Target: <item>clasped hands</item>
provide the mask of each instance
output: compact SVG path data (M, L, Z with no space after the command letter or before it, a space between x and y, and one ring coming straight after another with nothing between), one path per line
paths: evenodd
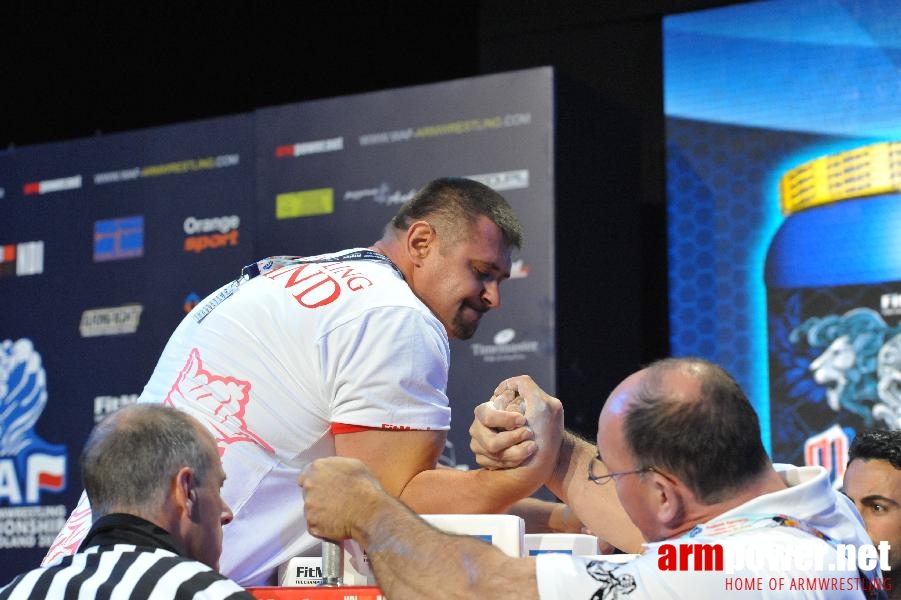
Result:
M469 430L471 438L470 448L480 466L487 469L506 469L527 465L539 451L556 457L563 431L563 409L560 401L542 390L529 376L523 375L504 380L497 386L491 399L477 406L474 411L474 419Z

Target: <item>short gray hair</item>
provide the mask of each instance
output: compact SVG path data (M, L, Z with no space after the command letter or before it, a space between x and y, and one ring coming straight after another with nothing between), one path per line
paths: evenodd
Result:
M212 439L205 445L202 438L202 426L193 417L175 408L148 404L135 404L121 408L96 425L89 437L80 458L82 477L95 519L114 510L132 509L144 512L155 512L162 506L172 479L182 467L192 467L198 483L202 482L212 468L211 451Z

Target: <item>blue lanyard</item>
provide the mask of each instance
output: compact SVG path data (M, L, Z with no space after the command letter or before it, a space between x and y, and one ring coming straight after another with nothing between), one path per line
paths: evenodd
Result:
M220 304L235 293L242 284L262 274L268 273L274 270L299 264L332 263L356 260L367 260L389 264L400 278L404 279L403 272L385 255L369 249L361 249L329 257L320 257L274 256L257 261L243 267L240 276L225 286L215 295L202 305L197 306L192 313L195 322L199 323Z
M689 537L695 537L703 533L712 536L728 536L756 529L781 526L797 529L823 540L836 548L838 543L829 536L816 528L800 520L781 514L773 514L771 515L742 515L713 520L705 524L697 525L685 535Z
M682 537L692 538L704 533L712 537L721 536L729 536L752 530L773 527L788 527L797 529L824 541L831 545L834 549L838 550L838 542L823 532L803 521L781 514L773 514L771 515L742 515L713 520L705 524L697 525ZM876 600L887 598L885 590L877 589L870 577L858 565L858 575L869 584L864 591L865 598Z
M252 263L242 268L241 276L236 281L243 282L276 269L301 264L342 262L356 260L367 260L380 262L389 264L403 280L403 275L399 268L385 255L369 249L362 249L348 252L337 256L323 257L273 256Z

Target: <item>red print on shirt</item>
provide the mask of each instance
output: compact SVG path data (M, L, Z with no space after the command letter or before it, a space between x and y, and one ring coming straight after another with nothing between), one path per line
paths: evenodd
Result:
M338 299L342 290L342 285L353 292L368 288L373 285L372 281L354 270L352 265L338 263L322 265L309 263L303 263L279 268L265 274L269 279L280 282L292 295L299 304L306 308L313 309L328 305Z
M83 493L76 508L71 513L63 528L58 534L41 563L42 566L50 564L60 557L74 554L89 530L92 523L92 512L87 500L87 496Z
M204 417L216 440L220 457L224 455L227 446L239 442L252 442L270 453L276 452L267 442L249 429L244 418L245 411L250 399L251 382L232 377L217 375L205 370L198 349L194 348L172 387L162 404L174 406L196 403L201 405L206 409Z

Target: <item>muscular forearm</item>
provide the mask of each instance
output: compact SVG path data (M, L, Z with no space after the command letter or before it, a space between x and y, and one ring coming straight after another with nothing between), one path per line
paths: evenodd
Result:
M360 460L338 457L315 460L297 479L304 493L304 510L310 533L324 539L338 540L353 537L366 551L379 585L391 600L410 598L538 598L534 559L509 557L487 543L472 537L445 534L432 527L387 493Z
M593 534L623 551L633 553L641 552L643 540L638 530L628 517L618 499L614 483L610 482L603 485L597 485L587 479L588 462L597 454L596 446L579 438L570 432L565 432L556 467L547 484L548 488L572 508L576 515Z
M460 513L473 514L485 514L504 513L517 501L534 493L542 484L549 468L534 470L527 468L494 471L482 469L465 471L444 468L423 471L414 476L398 497L415 512L422 514Z
M451 469L431 469L418 472L405 484L398 497L417 513L505 513L513 503L534 493L550 477L557 464L557 451L561 443L563 413L559 401L545 403L536 403L526 411L539 450L517 468L494 470L479 469L467 471Z
M385 496L380 499L378 507L368 513L354 529L354 536L363 546L372 565L379 588L392 600L414 599L436 597L447 598L538 599L534 559L528 558L513 558L505 555L491 545L467 536L450 535L439 532L392 498Z
M548 501L530 497L518 501L509 509L507 513L519 516L524 520L526 533L581 533L583 528L582 524L568 505L558 502Z

